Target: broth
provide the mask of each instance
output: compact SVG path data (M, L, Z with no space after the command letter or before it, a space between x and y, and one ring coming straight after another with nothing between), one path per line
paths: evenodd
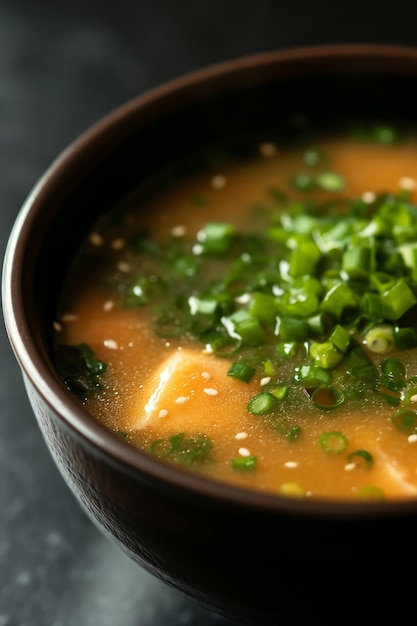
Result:
M266 142L253 146L253 157L217 160L204 170L141 188L109 214L102 217L79 252L67 279L55 327L57 368L67 387L78 394L91 414L133 446L211 478L254 489L297 497L344 499L391 499L417 496L417 413L412 406L417 399L417 348L414 342L416 282L413 245L417 238L416 182L417 138L411 133L395 141L388 127L365 137L343 134L289 146ZM341 283L349 290L334 298L322 295ZM391 300L384 296L394 284L406 286L406 294L393 291ZM384 265L374 255L374 247L383 240ZM377 317L382 297L385 307L402 310ZM83 377L77 359L80 355L89 372Z

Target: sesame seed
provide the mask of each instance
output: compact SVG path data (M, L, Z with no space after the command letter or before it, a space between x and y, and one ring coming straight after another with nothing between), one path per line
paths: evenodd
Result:
M239 304L245 304L249 302L250 300L250 294L246 293L243 294L235 298L235 301Z
M370 192L370 191L362 194L362 200L366 203L370 203L374 202L376 198L376 194L374 192Z
M217 390L213 388L204 388L204 393L210 396L214 396L218 395L218 390Z
M212 376L209 372L205 371L201 373L201 376L206 379L208 380L212 378Z
M225 187L226 183L226 178L224 175L218 174L212 178L211 183L212 187L216 189L221 189Z
M266 385L271 381L271 377L265 377L261 379L260 384L262 386Z
M294 461L288 461L284 463L285 467L290 468L294 468L298 467L299 463Z
M243 440L247 438L248 436L249 435L245 432L240 432L236 434L235 437L236 440Z
M400 178L399 182L399 186L404 189L411 191L416 189L417 187L417 181L414 179L410 177L405 176Z
M345 465L344 469L347 471L351 471L356 468L356 464L352 462Z
M68 313L61 316L61 321L66 323L75 321L79 318L78 317L77 315Z
M411 434L410 436L409 434L408 441L410 443L416 443L417 441L417 434Z
M124 273L128 273L131 269L131 265L128 263L122 261L117 264L117 269L122 272Z
M205 348L202 351L203 354L213 354L213 349L211 345L210 344L206 344Z
M278 150L276 145L270 142L264 142L259 145L258 150L260 155L264 157L271 157L276 156Z
M55 321L54 323L53 321L53 326L54 330L58 332L62 331L63 328L61 324L60 323Z
M249 457L250 455L251 454L249 449L248 448L241 447L238 451L240 456L245 457Z
M168 348L172 345L171 344L168 340L166 343L165 341L165 347Z
M193 254L197 255L197 256L202 254L204 249L202 245L199 243L198 243L194 245L192 249L193 253Z
M182 225L176 225L178 226L174 226L171 231L172 236L177 237L182 237L186 234L187 228L186 230L186 226Z
M179 396L175 401L176 404L184 404L188 402L189 401L189 397L183 396Z
M107 312L111 311L114 307L115 306L115 302L111 300L107 300L109 301L104 302L103 307L103 311Z
M413 394L410 398L410 401L413 403L417 402L417 394Z
M111 248L114 250L120 250L124 248L125 246L125 240L121 238L116 238L118 239L114 239L111 243Z
M117 350L119 346L118 345L116 341L111 339L108 339L103 341L103 343L106 348L113 350Z
M165 418L168 414L168 410L166 409L161 409L158 414L158 417L161 418Z
M99 233L93 232L92 232L89 237L89 240L91 244L95 246L99 246L103 245L103 238Z

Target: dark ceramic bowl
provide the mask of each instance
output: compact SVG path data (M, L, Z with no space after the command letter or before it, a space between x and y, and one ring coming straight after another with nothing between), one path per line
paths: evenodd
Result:
M393 117L417 121L417 49L360 45L345 45L266 53L212 67L174 81L128 103L89 130L55 161L28 197L12 231L4 263L3 286L4 317L10 341L21 368L25 387L46 443L64 479L88 515L97 523L98 527L144 568L213 610L255 624L332 623L340 619L374 623L391 616L393 622L404 624L413 620L417 579L417 501L360 503L312 502L251 492L199 478L136 451L92 419L62 385L52 366L52 324L63 278L74 250L98 215L163 164L214 139L250 132L261 133L294 112L336 121L347 114L373 118Z

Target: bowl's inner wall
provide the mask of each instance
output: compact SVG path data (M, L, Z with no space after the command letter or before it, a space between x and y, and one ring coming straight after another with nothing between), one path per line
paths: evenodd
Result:
M61 178L59 192L50 194L46 200L48 207L39 221L25 253L26 264L34 269L34 281L24 292L26 313L43 349L52 356L52 324L64 278L75 249L99 215L107 211L124 196L144 181L156 171L202 147L229 140L240 150L243 144L235 139L267 140L277 137L285 141L289 133L288 121L296 115L305 116L319 126L336 128L346 121L396 122L411 124L416 120L415 108L417 89L417 79L410 76L364 75L315 76L311 75L304 78L287 79L252 88L236 89L231 94L219 95L179 108L169 115L158 116L157 105L154 122L141 127L140 115L132 118L131 131L110 153L101 145L89 152L91 161L80 179L75 176L73 169ZM24 276L33 274L24 270Z

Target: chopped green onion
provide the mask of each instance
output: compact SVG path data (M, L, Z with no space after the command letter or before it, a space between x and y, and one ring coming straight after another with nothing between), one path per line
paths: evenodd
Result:
M309 148L304 152L303 156L303 160L305 164L311 167L314 167L322 163L326 160L324 155L319 149L315 148Z
M280 343L278 344L277 349L277 354L282 357L287 358L291 358L295 356L297 351L297 342L295 341L285 341L287 342Z
M329 337L329 340L335 347L338 350L342 353L345 353L349 346L351 342L351 336L349 332L343 327L338 324L336 324L333 329L332 333Z
M317 186L324 190L329 191L339 191L343 189L345 185L344 178L340 174L332 172L323 172L318 175L315 180Z
M310 342L310 355L316 365L322 368L329 369L333 369L343 358L343 353L338 350L331 341L321 343L317 342Z
M275 334L284 342L288 345L288 342L303 341L307 339L308 335L308 324L305 318L286 316L283 317L279 316L276 321Z
M412 290L409 286L404 278L399 278L394 284L384 292L383 292L381 296L384 315L387 320L397 320L400 318L417 303L417 299Z
M389 357L380 362L380 366L382 377L382 381L390 390L397 391L402 390L405 385L406 372L403 363L397 358Z
M211 452L212 444L210 439L204 434L200 434L193 436L185 436L184 433L179 433L166 438L162 438L153 442L150 447L151 452L159 458L186 465L191 465L195 463L204 463L211 460Z
M257 456L250 456L248 457L237 457L232 459L232 468L237 471L255 471L257 464Z
M303 173L299 173L291 178L290 183L291 185L296 191L305 192L311 191L315 186L315 182L314 178L307 174Z
M324 385L329 385L332 381L332 374L327 369L314 365L303 365L301 366L296 366L294 370L294 380L301 383L304 388L315 388Z
M241 340L243 345L255 347L265 342L265 334L258 320L252 316L249 312L243 309L242 308L229 316L224 316L221 320L230 336Z
M393 337L396 347L401 350L417 347L417 334L416 330L410 327L401 328L396 326L393 331Z
M337 387L333 386L321 386L316 388L311 396L312 403L319 408L328 410L337 408L343 405L345 401L345 396L343 392Z
M284 385L284 386L277 387L269 390L268 393L269 393L279 400L281 400L285 399L288 395L289 391L289 387L288 385Z
M251 414L258 415L264 415L271 412L276 405L277 399L273 394L267 392L263 392L258 394L251 399L248 404L248 410Z
M197 232L197 237L198 245L200 246L199 253L204 254L224 254L229 250L234 238L236 235L236 228L231 224L216 222L210 222Z
M338 431L331 432L322 433L319 437L318 441L319 445L325 452L333 454L340 454L346 450L347 446L347 440L344 434Z
M417 433L417 411L405 408L401 408L394 413L391 417L391 421L394 426L399 430L403 432L408 435Z
M370 351L377 354L385 354L391 351L394 347L393 330L391 326L385 325L377 326L368 331L363 342Z
M345 283L339 282L329 289L322 300L321 306L322 310L331 314L336 320L340 320L344 312L347 308L354 308L357 306L358 302L354 292Z
M370 468L373 464L374 460L372 455L368 451L361 449L351 452L348 456L348 463L354 463L356 467L361 468Z
M244 382L249 383L253 377L255 373L255 368L250 365L244 363L239 361L237 361L232 364L227 373L228 376L235 378Z

